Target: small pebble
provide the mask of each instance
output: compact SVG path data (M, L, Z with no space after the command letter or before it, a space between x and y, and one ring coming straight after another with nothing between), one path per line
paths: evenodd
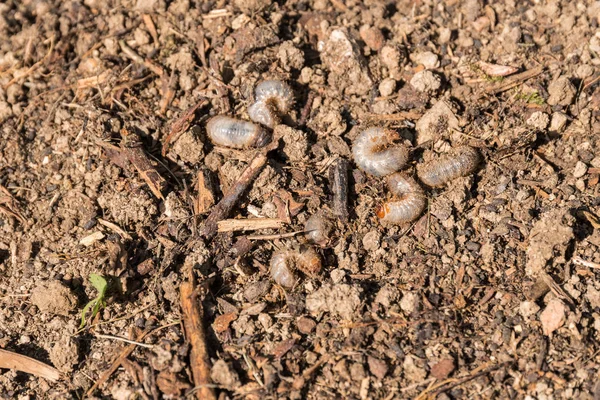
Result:
M550 121L549 115L545 113L540 111L537 111L532 114L527 121L528 125L540 130L545 130L548 125Z
M379 91L381 96L386 97L390 96L394 93L396 86L396 82L394 79L390 78L385 78L379 85Z
M573 173L573 175L575 178L579 178L583 177L586 173L588 168L586 164L580 161L578 161L575 166Z
M417 64L421 64L427 69L431 69L439 67L440 63L437 55L429 51L425 52L419 53L412 57L413 61Z
M566 125L568 119L566 115L564 113L560 112L556 112L552 114L552 116L549 130L552 132L556 132L558 133L562 132Z

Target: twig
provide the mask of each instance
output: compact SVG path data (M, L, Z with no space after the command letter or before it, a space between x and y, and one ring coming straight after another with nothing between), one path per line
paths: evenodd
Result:
M194 105L189 108L172 124L171 129L169 133L163 141L162 152L162 156L164 157L168 151L172 143L176 141L190 126L195 117L195 114L198 109L204 107L209 103L207 99L202 99Z
M247 218L245 219L228 219L222 220L217 223L218 227L218 232L225 232L242 231L266 229L278 229L282 228L286 221L279 218Z
M29 76L42 64L46 61L52 52L54 48L54 35L50 39L50 46L48 51L44 57L33 65L23 74L19 74L12 79L6 84L4 85L4 89L8 88L9 86L18 81Z
M471 380L475 379L488 373L498 369L510 364L510 362L503 363L497 364L487 368L486 369L484 365L482 368L478 368L469 375L461 378L451 378L438 383L426 389L419 394L414 400L420 400L428 398L435 398L439 393L447 391L453 388ZM427 394L433 392L431 396L427 396Z
M301 115L300 119L298 123L299 126L304 126L306 123L310 114L315 95L315 93L311 91L308 94L306 102L303 108L302 107Z
M205 221L199 233L200 236L209 239L213 237L217 232L217 225L218 221L227 218L243 194L262 170L266 164L268 159L266 154L269 148L254 157L238 179L229 189L225 195L213 209Z
M148 59L145 59L140 56L132 49L122 40L119 40L119 44L124 54L136 63L145 65L149 69L157 75L163 77L165 73L164 69L160 66Z
M15 370L41 377L53 381L58 381L61 376L60 372L56 369L46 364L32 358L12 352L6 350L0 349L0 370L2 368Z
M341 219L342 222L347 222L349 217L348 206L348 161L344 159L338 159L330 168L329 173L329 177L331 184L331 189L333 193L333 211L334 215Z
M120 144L121 150L125 155L127 159L135 168L140 176L145 180L153 194L158 198L163 199L162 191L166 185L166 181L157 171L143 149L136 134L125 129L121 129L121 134L123 138Z
M191 345L190 356L191 369L195 387L199 387L196 393L197 400L217 400L213 387L205 385L211 385L210 372L211 369L202 319L203 312L201 304L198 300L197 292L193 280L193 275L190 279L186 280L180 287L180 298L183 315L183 320L187 339ZM189 275L192 275L191 270Z
M593 269L600 269L600 264L594 262L588 261L576 256L572 258L572 260L573 264Z
M151 35L153 39L155 47L159 45L158 40L158 36L157 31L155 25L152 20L150 15L148 14L143 14L142 17L143 21Z
M119 354L112 363L110 367L105 371L86 393L86 397L91 396L96 389L100 387L103 383L107 381L112 374L118 369L124 359L125 359L133 352L136 347L136 344L128 344ZM138 336L140 337L136 337L135 333L131 332L132 339L142 340L150 331L150 329L147 329Z
M485 89L485 92L489 94L497 94L510 89L517 86L527 80L539 75L544 71L545 67L543 66L539 66L524 72L514 75L513 75L506 79L490 86Z
M121 341L134 345L147 348L152 348L155 346L135 341L120 337L116 336L100 334L96 334L93 336L100 338L115 340Z
M557 297L566 302L571 308L575 308L575 304L571 297L568 295L552 277L544 271L540 271L540 277L543 281Z
M299 231L285 233L269 235L248 235L247 238L249 240L274 240L283 238L287 238L295 236L301 233L305 233L305 231L301 230Z

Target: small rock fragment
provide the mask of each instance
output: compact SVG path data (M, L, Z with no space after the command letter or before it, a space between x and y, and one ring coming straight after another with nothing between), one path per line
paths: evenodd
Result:
M369 93L373 83L368 71L366 62L361 54L360 49L349 33L345 28L342 28L333 30L324 45L321 54L321 58L323 62L331 72L328 77L329 85L341 92L348 94L356 94L363 95Z
M562 209L555 209L543 215L539 221L535 223L530 233L529 244L527 251L527 256L526 273L530 276L536 276L545 267L546 263L554 257L560 255L564 256L564 254L570 241L574 238L573 229L563 224L562 219L569 211Z
M388 371L388 367L385 361L368 355L368 360L369 371L376 377L380 380L384 378Z
M417 64L423 65L427 69L431 69L439 67L440 63L437 55L429 51L419 53L411 57L413 61Z
M310 334L314 330L316 326L316 322L312 319L308 317L299 317L296 322L296 325L299 331L304 334Z
M565 316L567 309L563 302L557 299L552 299L548 304L544 310L540 315L540 321L542 325L542 328L544 335L549 336L556 330L564 324L565 320Z
M202 161L204 157L204 145L200 138L200 129L197 125L185 131L179 138L177 138L169 152L169 156L174 159L178 158L185 163L192 165L196 165Z
M575 97L577 90L570 80L565 76L561 76L552 82L548 87L549 97L547 101L549 105L556 105L567 106L571 104Z
M389 284L386 284L380 289L375 298L374 302L382 305L385 307L390 307L390 305L394 303L398 299L399 295L399 291L397 287Z
M328 312L334 316L339 316L344 319L351 320L354 314L359 311L361 302L360 295L361 291L357 287L345 284L340 284L334 285L324 284L321 288L307 296L306 301L306 307L309 312L314 315L324 312Z
M384 46L381 50L380 55L381 61L390 71L392 75L398 72L401 64L404 59L404 53L398 45L394 44L389 44Z
M417 90L421 92L428 93L433 93L437 91L441 86L441 81L439 76L428 70L424 70L416 73L410 81L411 86Z
M385 78L379 85L379 92L381 96L387 97L392 95L395 90L396 86L396 82L394 79L390 78Z
M244 297L248 302L252 303L254 302L266 294L270 289L272 285L270 281L266 280L261 280L263 281L254 282L247 285L244 291Z
M568 120L567 116L564 113L560 112L556 112L552 114L552 116L549 131L558 133L562 132L565 127Z
M400 302L400 308L409 315L419 310L419 297L416 293L410 292L404 292L402 298Z
M360 29L359 33L361 38L369 48L373 50L378 51L382 48L385 41L385 39L380 29L366 25L363 25Z
M540 111L536 111L538 112L535 112L528 118L527 123L530 126L539 130L545 130L548 125L550 121L549 115L545 113Z
M304 53L294 45L292 41L285 41L280 45L277 56L278 56L281 65L285 70L289 72L293 69L299 70L303 67L305 62Z
M70 311L72 311L77 306L77 299L70 289L59 281L57 280L53 280L51 281L45 281L41 282L32 290L30 300L41 312L59 315L68 316Z
M445 134L454 129L459 129L459 122L451 108L450 104L443 100L440 100L429 110L422 116L416 124L417 136L417 144L422 144L431 140L435 142Z
M587 165L581 161L577 161L573 171L573 175L575 178L579 178L583 177L586 173L588 169Z
M430 371L432 376L440 380L446 379L455 369L455 363L453 359L447 358L448 359L443 359L438 362L432 366Z
M362 241L364 249L368 251L374 251L378 249L380 245L380 238L381 236L379 232L375 230L369 232L364 236Z
M286 158L292 162L297 162L306 160L309 146L308 139L306 133L300 130L295 129L283 124L275 126L274 133L274 138L277 139L281 138L283 145L282 153Z
M404 360L403 367L404 373L407 379L413 382L421 382L426 378L427 374L426 370L421 366L422 361L411 355L407 355Z
M540 308L535 302L531 301L524 301L520 303L519 312L523 318L527 319L531 316L537 314L537 313L540 309Z
M213 365L211 369L211 379L216 383L220 385L229 390L233 390L240 386L240 380L238 375L236 371L232 367L231 369L229 365L225 360L219 359Z
M79 351L77 342L71 337L67 335L62 337L49 351L50 359L53 365L62 372L69 373L73 371L73 367L79 362Z

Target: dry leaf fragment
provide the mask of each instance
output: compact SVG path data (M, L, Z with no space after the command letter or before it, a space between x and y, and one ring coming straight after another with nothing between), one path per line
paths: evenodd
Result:
M594 214L591 213L586 211L581 211L583 212L583 214L593 227L596 229L600 228L600 218Z
M234 312L223 314L215 318L215 320L213 324L213 329L218 333L224 332L228 329L230 324L237 319L238 315Z
M60 379L60 372L56 369L48 365L29 357L25 356L5 350L0 349L0 368L12 369L34 375L53 381L56 381Z
M509 66L504 66L495 64L491 64L483 61L479 61L478 64L479 68L487 75L491 77L501 77L510 75L518 71L518 68Z

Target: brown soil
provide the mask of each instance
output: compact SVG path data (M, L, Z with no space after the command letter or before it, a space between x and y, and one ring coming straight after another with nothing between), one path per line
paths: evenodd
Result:
M200 393L192 374L190 337L182 321L180 287L191 271L198 288L197 310L202 312L211 379L218 398L481 399L497 398L592 399L600 397L600 284L596 278L600 267L600 152L600 2L591 0L481 1L231 0L111 0L8 0L0 8L0 348L39 360L62 371L58 383L11 369L0 369L0 399L82 399L128 344L121 340L149 333L111 376L89 395L99 398L190 398ZM381 226L374 209L389 196L384 179L365 175L352 161L351 142L368 125L395 129L411 149L410 172L433 156L465 144L478 148L485 159L476 174L428 191L428 208L419 220L407 226ZM246 120L256 84L266 78L286 80L295 91L295 106L274 131L277 148L228 218L291 218L283 228L205 235L205 219L246 168L257 151L214 147L206 138L205 123L211 115L225 114ZM300 230L314 213L333 214L338 159L349 160L349 218L335 218L334 230L318 249L323 269L314 276L302 273L296 286L288 290L274 283L268 270L272 253L307 246L304 236L275 236ZM89 274L105 276L108 286L105 306L80 329L82 308L97 296ZM249 235L271 235L267 238L246 240Z

